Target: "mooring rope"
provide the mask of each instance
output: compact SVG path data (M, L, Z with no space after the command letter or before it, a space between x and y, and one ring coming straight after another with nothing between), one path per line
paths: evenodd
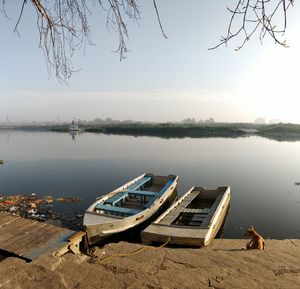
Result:
M141 252L148 249L159 249L165 247L171 240L170 236L167 241L163 244L158 247L150 246L145 246L137 250L130 253L119 253L112 255L100 260L96 260L100 263L101 263L108 260L112 259L116 257L125 257L132 256Z

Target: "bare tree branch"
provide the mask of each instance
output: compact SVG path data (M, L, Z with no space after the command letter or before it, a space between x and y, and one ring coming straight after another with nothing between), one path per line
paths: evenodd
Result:
M226 36L222 36L219 44L208 49L211 50L215 49L223 45L227 45L229 41L239 36L241 37L241 44L235 49L237 50L241 49L252 36L258 31L260 31L259 36L259 40L262 42L265 36L268 35L277 43L287 48L288 46L285 40L281 40L280 38L285 33L287 25L287 9L294 4L294 0L238 0L236 7L234 9L226 8L231 14L231 18L228 27ZM279 27L274 23L279 22L283 23Z
M120 56L120 60L125 59L125 54L128 50L126 41L129 37L126 22L125 24L125 19L128 19L134 22L138 23L139 17L140 19L139 9L137 5L136 0L107 0L110 6L107 16L107 21L106 25L108 30L112 29L117 31L119 36L119 45L116 51Z
M157 16L158 22L160 26L161 31L163 35L166 39L168 38L163 29L162 22L161 24L160 16L158 10L157 5L155 0L153 0L153 3L155 10Z
M19 35L18 30L19 29L17 29L20 22L21 18L23 14L24 7L27 1L25 0L23 0L22 6L21 9L17 22L15 26L14 32L17 32ZM6 1L4 0L3 0L4 2Z
M128 26L128 22L138 23L140 18L140 11L137 0L25 0L19 0L21 5L19 14L14 31L19 34L18 29L26 5L32 5L36 12L37 20L36 22L39 35L39 47L43 50L50 76L53 70L57 78L63 81L69 79L75 70L71 62L74 52L86 44L92 45L90 29L88 19L91 14L90 6L94 9L96 4L107 12L106 26L108 30L116 31L118 38L118 45L116 51L120 55L120 60L124 59L128 49L127 44L129 40ZM227 8L231 14L231 18L227 30L227 35L221 38L220 43L211 49L215 49L223 45L227 45L229 41L235 38L241 37L241 42L237 49L241 49L252 36L258 31L261 42L267 34L277 43L287 48L286 42L280 39L286 30L287 24L287 9L294 4L294 0L238 0L234 9ZM159 26L163 36L167 38L163 28L156 2L156 0L152 0ZM8 18L5 8L8 4L6 0L0 0L0 11ZM279 21L281 25L275 25Z
M22 0L20 11L15 27L14 31L19 34L18 29L24 10L25 5L30 3L36 12L37 20L36 22L39 35L39 46L43 51L48 69L49 75L53 70L57 78L63 81L69 79L75 70L71 61L74 52L86 44L93 44L91 40L91 33L89 25L88 18L91 14L88 4L94 8L97 4L104 9L103 1L99 0ZM107 12L107 28L112 29L118 33L119 37L119 43L116 52L118 52L121 60L125 58L125 54L128 50L127 45L129 38L127 27L127 21L138 22L140 15L137 0L105 0L109 8ZM7 17L5 6L8 5L7 0L2 0L2 4L0 11Z

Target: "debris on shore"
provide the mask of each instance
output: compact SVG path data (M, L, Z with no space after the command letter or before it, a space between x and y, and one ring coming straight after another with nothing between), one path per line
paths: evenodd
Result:
M74 229L81 229L78 223L79 215L77 211L71 212L70 213L71 209L66 209L67 213L65 214L60 214L55 211L53 207L53 203L71 203L80 202L81 199L74 197L60 197L56 198L51 196L39 197L34 193L29 194L21 195L20 194L7 196L0 196L0 211L3 211L19 215L22 217L27 218L34 219L39 221L56 220L60 221L62 225Z
M5 161L4 160L0 160L0 165L4 165Z

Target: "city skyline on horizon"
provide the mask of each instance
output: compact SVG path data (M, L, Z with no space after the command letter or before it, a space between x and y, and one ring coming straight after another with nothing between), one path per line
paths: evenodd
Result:
M50 119L38 121L33 119L31 120L15 120L10 118L9 115L6 115L5 120L0 118L0 124L13 123L62 123L60 124L70 123L74 121L76 122L97 123L121 122L144 123L179 123L194 124L192 123L198 124L203 123L201 124L226 123L239 123L252 124L250 123L259 124L272 124L287 123L291 122L285 122L278 119L267 119L263 117L259 117L251 121L245 122L241 121L237 121L228 122L220 120L215 119L214 117L210 117L206 119L200 118L195 118L191 116L187 116L182 119L166 121L150 121L128 118L130 119L122 119L107 117L103 117L99 116L94 118L88 119L83 119L75 116L71 119L63 119L59 116L56 117L56 119ZM297 122L293 124L298 124Z

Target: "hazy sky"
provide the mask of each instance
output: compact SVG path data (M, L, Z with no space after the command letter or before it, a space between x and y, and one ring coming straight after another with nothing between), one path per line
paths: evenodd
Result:
M151 1L140 1L141 17L140 25L129 25L130 39L128 45L131 51L125 60L120 62L118 55L111 51L117 48L118 35L107 32L105 26L105 12L95 8L91 19L92 39L97 44L76 53L72 63L81 70L73 75L67 85L58 82L54 76L49 78L42 51L38 47L38 37L33 10L30 3L26 6L20 26L21 38L13 31L19 9L22 1L13 0L7 6L7 11L12 20L5 19L0 13L0 31L1 35L0 56L0 121L5 121L7 114L11 120L19 121L44 120L69 120L74 117L91 120L97 117L106 118L158 121L174 121L189 117L200 119L214 118L218 121L242 121L251 122L258 117L262 117L300 123L300 97L299 72L300 68L299 9L298 3L289 11L287 39L291 47L287 49L281 47L266 37L262 46L257 38L253 39L239 52L233 50L240 42L234 41L227 47L221 47L213 51L206 49L217 44L220 36L225 34L230 15L226 11L226 7L235 3L234 1L207 1L191 0L187 1L177 0L157 0L161 18L168 40L162 38Z

